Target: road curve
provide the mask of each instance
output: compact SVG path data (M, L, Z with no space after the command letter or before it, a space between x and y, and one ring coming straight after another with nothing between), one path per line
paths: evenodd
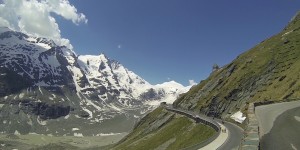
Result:
M261 143L261 148L266 150L279 149L300 149L299 139L300 137L300 101L294 101L292 102L286 102L267 105L259 106L255 107L257 117L259 122Z
M229 134L229 132L219 132L221 133L217 135L219 136L212 141L207 141L211 143L209 143L206 145L203 146L205 147L201 147L200 150L213 150L218 149L221 145L222 147L223 142L224 144L228 138ZM218 124L220 125L222 130L224 130L224 129L228 131L228 129L222 124Z
M225 122L224 126L228 129L229 133L229 136L227 140L222 146L217 149L220 150L237 150L239 147L241 143L242 139L244 135L243 133L243 129L242 129L236 125L229 122ZM221 120L217 121L220 122L220 121Z
M238 149L239 146L243 137L243 129L242 129L236 125L233 124L229 122L225 122L223 125L226 127L229 133L228 137L225 142L226 143L219 143L220 147L219 146L218 150L229 150ZM218 119L213 119L202 114L198 114L194 112L190 111L183 110L174 108L170 106L166 106L166 109L170 111L177 111L186 114L186 116L192 118L189 116L196 116L211 123L217 125L220 129L220 125L218 124L222 124L222 121Z

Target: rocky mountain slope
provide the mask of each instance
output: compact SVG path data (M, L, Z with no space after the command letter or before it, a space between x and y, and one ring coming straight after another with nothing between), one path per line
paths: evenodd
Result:
M211 73L209 77L193 88L187 93L183 95L174 102L174 106L192 110L199 111L208 115L213 115L227 117L237 111L246 109L248 103L253 102L266 101L270 100L275 101L298 98L300 97L300 84L299 80L300 74L300 29L300 13L298 13L282 31L276 35L263 41L248 51L242 54L229 64Z
M173 107L194 111L212 116L228 118L234 113L240 111L245 112L249 103L254 102L277 101L291 100L300 98L300 32L300 13L298 13L281 32L270 38L263 41L251 49L240 55L229 64L214 70L207 79L202 81L197 85L191 88L188 92L183 94L173 103ZM163 116L165 112L162 111L157 114L158 109L150 114L156 114L155 117L148 115L138 124L146 124L149 128L146 127L142 129L138 127L135 128L132 133L117 145L116 148L125 146L124 150L132 143L149 143L147 136L154 136L159 135L163 132L159 131L151 132L147 135L143 134L151 130L153 122L150 120L169 120L162 126L168 126L172 128L177 126L170 124L175 119L168 119L168 115ZM164 145L161 142L156 145L156 147ZM138 139L145 139L142 141Z
M145 113L153 108L162 101L173 102L179 94L187 91L189 87L185 87L173 81L168 82L158 85L152 85L128 69L118 62L110 59L103 54L96 56L87 55L85 56L78 56L71 50L63 46L58 46L51 40L43 38L30 36L22 33L13 31L7 28L1 27L0 30L0 132L5 133L27 134L28 133L39 133L57 135L96 135L101 133L120 132L125 132L129 130L137 119Z

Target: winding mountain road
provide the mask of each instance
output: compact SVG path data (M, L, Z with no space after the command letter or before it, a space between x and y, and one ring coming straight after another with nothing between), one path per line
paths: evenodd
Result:
M289 102L279 103L267 105L259 106L255 108L256 115L258 119L259 123L260 130L261 146L262 149L270 150L277 149L288 149L295 150L300 149L300 145L299 141L300 137L300 101Z
M239 147L242 139L244 135L243 133L243 129L242 129L236 125L229 122L225 122L224 126L226 127L229 133L229 136L226 141L222 146L217 149L222 150L237 150ZM220 121L221 120L217 121L220 122Z
M170 111L177 112L186 116L192 119L199 118L203 120L207 121L219 127L220 130L220 124L225 126L227 130L228 134L228 136L224 136L222 137L221 134L213 141L205 146L203 146L203 145L195 149L210 149L206 146L210 145L212 145L215 147L219 147L216 149L221 150L233 150L238 149L240 144L243 137L243 129L242 129L236 125L233 124L229 122L225 122L224 125L221 120L217 119L214 119L210 117L208 117L204 115L195 113L195 112L178 109L174 108L171 106L166 106L166 109ZM225 137L227 139L220 139Z

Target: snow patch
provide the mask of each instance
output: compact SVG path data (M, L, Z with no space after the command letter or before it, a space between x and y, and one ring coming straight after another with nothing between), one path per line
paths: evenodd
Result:
M159 106L161 102L160 100L152 100L154 101L149 101L145 102L146 105L155 106Z
M88 113L89 113L89 118L88 119L94 118L93 117L93 113L89 110L83 107L81 108Z
M100 133L95 136L110 136L123 134L121 133Z
M298 116L294 116L295 120L298 120L296 121L300 122L300 117Z
M64 119L68 119L70 116L70 114L69 114L65 116Z
M74 136L77 137L84 137L82 133L74 133Z
M78 128L72 128L72 131L77 131L81 129Z
M119 108L112 104L109 104L109 108L110 107L115 110L121 112L123 110Z
M293 150L297 150L297 149L291 142L291 146Z
M36 38L30 37L28 39L27 37L27 41L36 43L37 42Z
M47 50L49 50L51 48L48 44L42 43L37 43L35 44Z
M42 95L44 95L42 91L41 86L38 86L39 90Z
M21 135L18 130L15 130L14 135Z
M247 117L243 117L243 113L240 111L237 112L230 117L232 119L239 123L243 123L243 122L246 118Z
M27 124L33 126L33 123L31 119L29 118L28 117L29 121L27 121Z
M43 126L47 125L47 121L41 120L40 119L38 116L37 121L38 123Z
M20 93L19 96L20 100L21 99L25 96L25 93Z
M30 132L29 135L40 135L34 132Z
M73 73L75 74L71 77L73 77L73 82L75 83L76 91L81 91L81 87L79 86L77 80L78 82L83 75L80 69L74 66L67 66L68 70Z
M85 98L85 102L86 101L88 106L91 105L97 109L97 110L101 110L101 107L98 106L90 100L89 100Z

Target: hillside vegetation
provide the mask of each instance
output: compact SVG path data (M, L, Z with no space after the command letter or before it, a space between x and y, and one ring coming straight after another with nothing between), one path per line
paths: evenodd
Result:
M189 110L219 117L227 118L237 111L242 111L246 113L247 105L252 102L279 101L288 101L300 98L300 19L300 13L298 13L281 32L268 39L263 41L248 51L240 55L230 63L220 68L216 68L207 79L202 81L197 85L191 88L189 92L181 95L173 104L174 107ZM132 132L117 145L116 149L179 149L187 145L191 144L193 140L200 138L207 139L211 135L203 132L212 132L212 130L206 126L199 126L195 128L195 124L183 117L167 112L160 107L143 118ZM183 136L188 135L188 137Z
M180 149L194 145L200 143L205 140L214 135L215 130L210 127L201 124L197 124L192 120L180 115L167 111L161 107L160 107L155 110L146 116L135 126L134 130L117 145L115 149L129 150L134 149L143 149L147 150L154 149L167 149L169 150Z
M300 15L299 12L283 30L283 31L272 37L263 41L256 46L242 54L229 64L217 70L213 71L209 77L196 86L195 86L188 92L182 95L175 101L173 105L180 108L192 110L210 115L214 115L226 117L239 110L243 111L247 108L247 104L251 102L272 101L278 101L291 100L300 98L300 29Z

